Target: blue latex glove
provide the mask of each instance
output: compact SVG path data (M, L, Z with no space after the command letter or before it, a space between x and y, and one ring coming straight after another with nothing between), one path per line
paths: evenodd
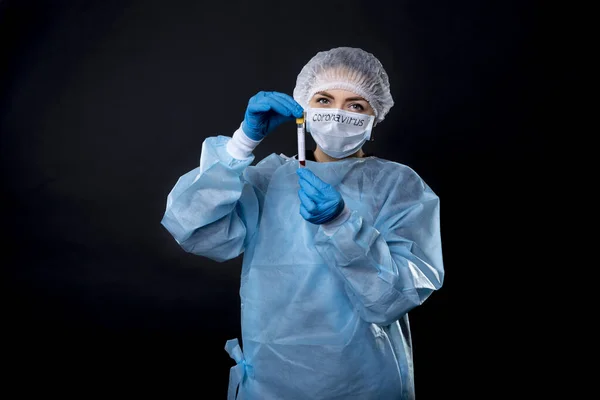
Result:
M301 202L300 213L304 219L314 224L323 224L332 220L338 216L344 209L345 203L340 193L334 187L318 178L313 172L305 168L300 168L296 170L299 178L300 189L298 193Z
M242 125L242 129L249 138L259 142L269 133L284 122L292 120L303 116L303 108L290 96L284 93L260 91L249 100Z

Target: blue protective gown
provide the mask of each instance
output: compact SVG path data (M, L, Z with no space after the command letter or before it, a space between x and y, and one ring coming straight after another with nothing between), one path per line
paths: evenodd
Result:
M204 140L199 166L180 177L168 196L162 224L185 251L221 262L244 253L241 278L242 347L235 338L227 342L226 349L237 364L230 370L230 397L247 400L378 400L414 398L412 352L408 313L442 285L444 275L441 246L438 197L410 167L375 157L351 158L329 163L306 162L306 167L340 191L352 215L333 234L303 219L299 212L297 159L272 154L252 167L253 156L243 161L232 158L226 150L227 136L216 136Z

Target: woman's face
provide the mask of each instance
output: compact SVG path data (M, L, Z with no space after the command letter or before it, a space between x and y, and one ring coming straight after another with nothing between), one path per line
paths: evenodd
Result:
M375 115L373 108L370 105L365 99L350 91L338 89L332 89L330 90L322 91L315 94L309 102L309 107L316 108L330 108L339 109L347 111L370 115Z

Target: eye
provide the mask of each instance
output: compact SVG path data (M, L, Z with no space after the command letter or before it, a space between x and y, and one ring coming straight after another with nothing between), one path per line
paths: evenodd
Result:
M365 109L362 104L356 103L352 103L354 104L350 104L350 108L355 111L364 111Z
M324 105L329 104L329 99L328 99L324 97L319 97L321 98L316 99L316 101L318 104L322 104Z

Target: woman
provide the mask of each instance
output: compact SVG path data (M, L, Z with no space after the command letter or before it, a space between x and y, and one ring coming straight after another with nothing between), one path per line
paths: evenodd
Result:
M293 96L275 92L260 92L250 99L241 126L232 136L208 137L203 144L199 167L183 175L169 194L162 224L186 251L222 262L244 253L241 280L242 348L235 339L226 343L227 352L237 361L230 374L229 398L272 400L356 400L414 399L412 354L408 312L425 301L431 293L441 287L444 275L441 247L438 197L409 166L365 155L361 147L370 138L373 127L382 122L393 104L387 74L375 56L358 48L340 47L317 53L299 73ZM273 153L252 167L253 149L280 124L305 116L308 130L318 145L302 169L297 159Z

